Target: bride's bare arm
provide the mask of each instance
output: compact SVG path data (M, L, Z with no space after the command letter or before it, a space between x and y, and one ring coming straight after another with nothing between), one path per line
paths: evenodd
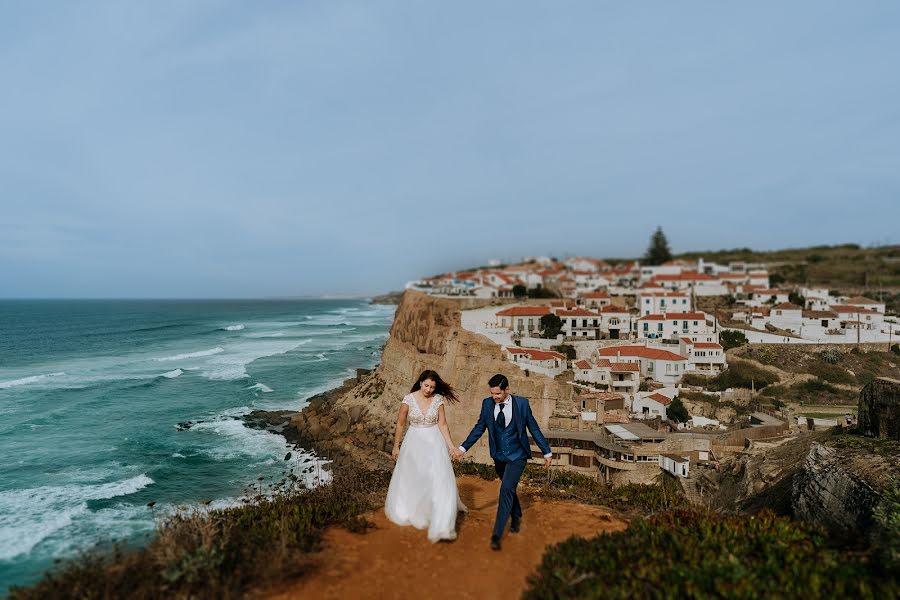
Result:
M446 418L444 406L440 404L439 409L439 427L443 437L448 447L448 450L455 458L457 450L455 445L453 444Z
M403 436L405 429L409 407L405 403L401 405L398 415L394 435L394 444L392 452L392 458L396 461L399 455L400 442Z

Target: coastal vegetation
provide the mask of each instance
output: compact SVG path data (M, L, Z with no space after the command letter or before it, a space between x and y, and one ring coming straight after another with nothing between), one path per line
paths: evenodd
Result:
M891 564L880 561L877 552L842 547L826 537L825 532L812 526L766 511L753 515L724 515L703 509L684 509L664 512L633 520L626 531L605 534L589 539L575 537L548 549L524 597L530 600L617 598L751 598L778 597L805 598L837 597L874 598L896 597L900 589Z
M31 587L11 588L10 600L32 600L54 598L121 598L146 599L242 597L249 588L301 575L308 566L308 555L317 549L324 529L331 525L341 525L358 530L363 526L358 516L376 505L386 489L391 473L348 466L335 473L330 483L308 489L295 474L286 472L283 481L267 484L262 480L239 506L218 510L185 510L161 521L152 539L142 549L120 544L107 548L98 548L62 563Z
M730 388L743 388L759 390L780 381L780 377L775 373L752 363L748 361L732 360L726 370L713 377L692 373L685 374L682 379L682 383L689 386L700 386L710 391L723 391Z
M541 497L548 499L567 500L593 505L605 506L626 514L648 514L662 510L666 510L687 505L687 501L683 494L672 486L667 486L662 483L648 484L628 484L614 487L598 479L570 471L558 469L545 469L536 465L529 464L526 468L521 480ZM498 479L493 465L480 464L468 461L454 461L454 469L457 476L464 475L476 476L488 480ZM670 483L665 477L661 482Z

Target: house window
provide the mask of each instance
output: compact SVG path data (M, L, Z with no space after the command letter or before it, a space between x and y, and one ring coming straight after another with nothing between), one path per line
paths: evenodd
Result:
M643 329L646 333L649 329L649 323L645 322L644 324L643 322Z
M663 323L659 323L658 326L658 331L661 332L663 331Z

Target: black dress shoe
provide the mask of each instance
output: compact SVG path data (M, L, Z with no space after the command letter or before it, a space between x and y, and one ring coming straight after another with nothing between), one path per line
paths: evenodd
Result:
M490 542L490 546L492 550L499 551L501 548L500 539L496 537L492 536Z
M509 528L510 533L517 533L520 531L521 523L521 519L514 519L516 520L512 520L510 526L510 530Z

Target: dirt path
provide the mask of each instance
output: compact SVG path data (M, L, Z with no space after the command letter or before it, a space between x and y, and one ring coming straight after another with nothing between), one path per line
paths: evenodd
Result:
M489 540L496 510L499 481L487 481L472 477L460 477L458 481L461 498L470 509L457 526L459 537L455 542L433 544L427 541L425 532L409 527L398 527L387 521L381 509L365 516L378 527L363 535L351 533L341 528L331 528L325 534L324 549L316 558L316 567L311 574L294 584L273 590L266 596L273 599L306 598L340 599L355 598L377 599L430 598L476 599L504 597L519 598L524 590L527 577L540 562L545 546L561 541L574 534L592 536L599 532L623 530L627 524L611 515L607 509L566 502L551 502L536 498L520 485L519 492L524 512L521 533L504 535L501 552L490 551Z

